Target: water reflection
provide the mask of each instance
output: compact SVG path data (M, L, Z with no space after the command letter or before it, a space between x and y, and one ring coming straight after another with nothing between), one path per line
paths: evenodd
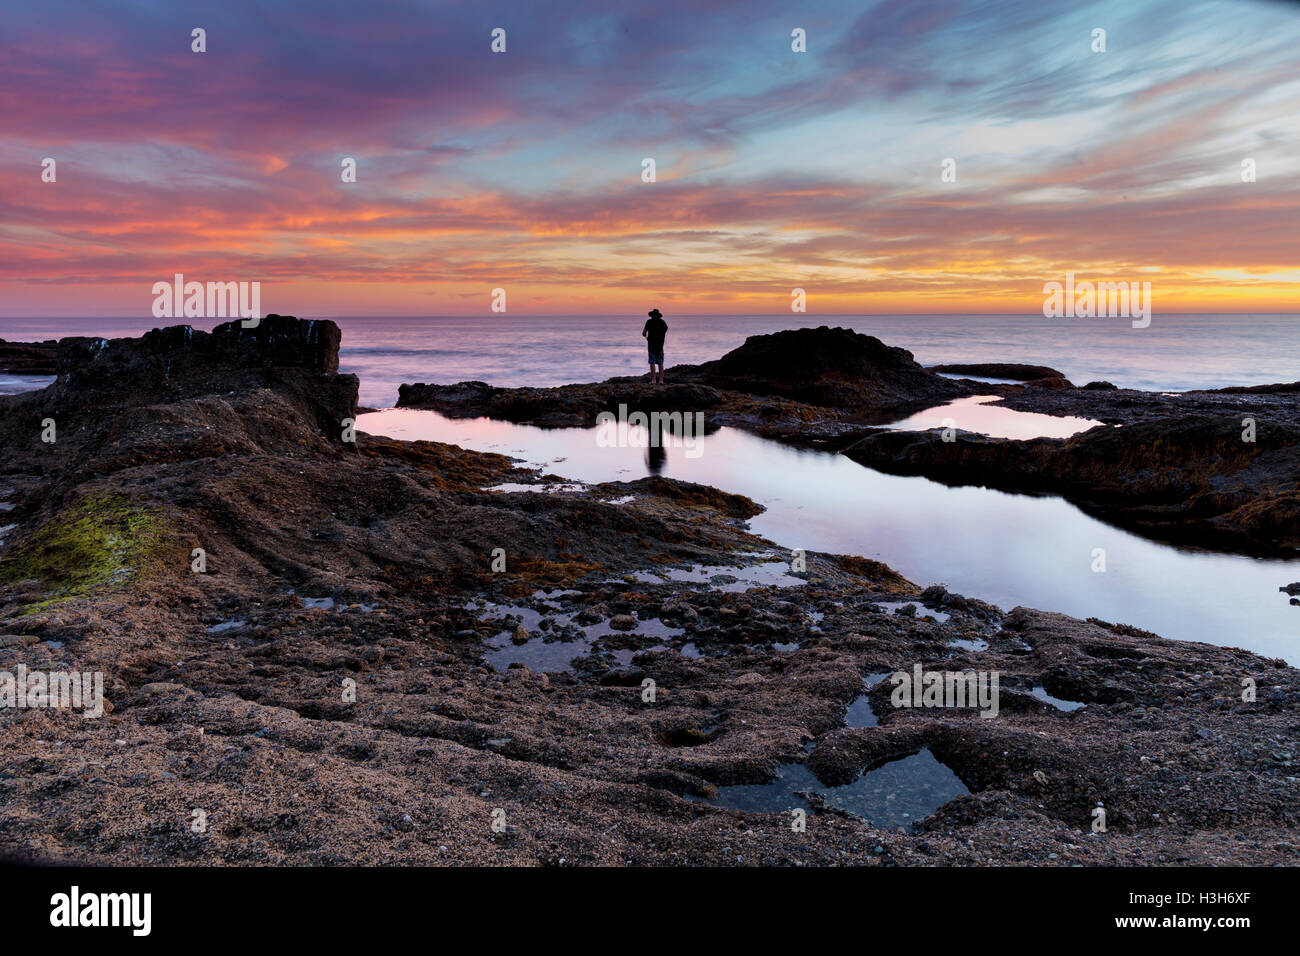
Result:
M783 764L775 780L762 784L723 786L711 803L729 808L760 813L787 812L795 808L813 809L804 794L816 794L827 804L850 813L881 829L909 828L951 800L971 792L954 772L938 760L927 747L917 753L893 760L863 774L851 783L840 786L825 786L802 764Z
M667 463L667 451L663 444L648 446L645 451L645 458L647 473L651 475L661 475Z
M1001 401L1000 396L968 396L934 408L924 410L887 426L894 429L919 431L949 427L999 438L1026 440L1040 437L1065 438L1103 423L1084 418L1017 411L995 404Z
M1089 517L1060 498L1017 495L978 487L950 488L925 478L885 475L839 455L790 447L725 427L703 439L699 457L676 454L664 460L661 474L747 495L768 509L749 521L752 531L785 546L878 558L919 584L943 583L951 589L1010 608L1017 604L1134 625L1169 637L1245 648L1300 663L1300 613L1277 588L1300 578L1300 560L1262 559L1181 549L1142 538ZM640 478L647 472L643 448L597 447L593 429L542 429L486 419L450 419L430 411L393 409L358 417L358 430L409 440L437 440L513 456L570 479L593 483ZM1091 571L1093 548L1107 550L1107 572Z

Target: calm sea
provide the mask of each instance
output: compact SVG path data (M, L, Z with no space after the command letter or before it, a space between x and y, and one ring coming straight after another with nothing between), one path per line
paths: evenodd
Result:
M810 325L846 326L912 351L922 364L999 361L1050 365L1080 385L1101 378L1120 386L1169 391L1300 380L1300 314L1220 315L1157 315L1147 329L1132 329L1129 319L1050 319L1029 315L841 315L665 316L670 326L665 354L669 366L716 359L751 335ZM405 382L450 383L474 378L498 385L550 386L645 372L645 348L639 333L645 316L481 316L335 317L343 330L342 369L361 376L361 403L381 408L395 403L398 385ZM83 335L114 337L137 335L161 323L151 319L40 319L0 318L0 339L27 340ZM0 393L32 386L29 381L0 376ZM192 320L196 328L210 329L217 320Z

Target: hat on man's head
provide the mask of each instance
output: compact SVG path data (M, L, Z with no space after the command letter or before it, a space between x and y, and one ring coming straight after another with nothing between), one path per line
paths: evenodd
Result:
M648 316L651 318L657 319L662 317L662 315L658 309L654 308L648 312Z

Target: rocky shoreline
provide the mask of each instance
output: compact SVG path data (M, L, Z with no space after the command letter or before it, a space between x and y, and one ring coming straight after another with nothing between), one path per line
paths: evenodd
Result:
M1300 548L1300 383L1164 394L1117 388L1102 381L1076 387L1053 368L992 363L935 367L952 372L1024 379L1019 385L946 378L917 364L909 353L850 330L821 328L756 336L717 362L672 368L667 386L652 386L642 377L555 388L497 388L478 382L401 385L398 406L431 409L453 417L483 416L545 427L594 426L598 412L626 405L630 411L701 411L708 429L731 425L776 440L837 450L878 471L922 476L953 485L979 485L1011 491L1060 495L1095 517L1158 540L1263 556L1294 556ZM899 432L878 427L915 411L971 395L995 395L1007 409L1097 420L1105 425L1066 439L999 440L963 430L959 416L953 431Z
M759 506L727 491L656 477L561 493L489 491L538 479L511 459L434 442L399 442L347 430L356 413L357 379L338 373L338 327L273 315L250 331L233 322L208 334L172 327L132 340L63 339L52 387L0 400L0 500L9 505L0 536L0 669L103 671L109 713L97 720L54 709L0 709L0 850L11 858L120 864L1153 865L1292 864L1300 860L1294 744L1300 685L1296 669L1239 649L1172 641L1120 624L1018 607L1009 612L934 584L924 589L877 562L850 555L793 554L746 529ZM709 422L941 473L944 450L972 463L955 477L981 481L1031 465L1063 495L1103 487L1169 513L1161 521L1284 547L1298 490L1283 480L1295 453L1293 392L1205 393L1168 401L1104 389L997 385L945 379L872 338L824 328L757 338L718 362L674 370L661 390L632 378L560 389L496 389L480 384L403 386L401 405L551 425L589 424L610 406L705 412ZM1057 443L951 441L880 431L882 420L964 395L997 393L1008 403L1124 425ZM917 754L930 754L969 791L902 826L878 826L843 808L836 795ZM1000 673L1000 713L988 720L969 708L894 708L889 684L868 677L913 668ZM803 830L781 803L759 813L729 807L733 787L760 787L796 764L816 775ZM1257 446L1236 451L1218 436L1244 408L1259 419ZM1178 452L1210 442L1175 480ZM57 423L57 441L41 441L47 419ZM1165 476L1140 461L1159 452ZM1174 420L1183 431L1142 431ZM1107 829L1092 830L1100 803Z

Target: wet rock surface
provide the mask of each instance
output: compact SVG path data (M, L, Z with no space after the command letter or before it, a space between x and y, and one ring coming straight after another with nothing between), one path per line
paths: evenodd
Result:
M1238 649L1169 641L1129 626L1020 608L1008 612L935 584L923 589L870 558L808 553L804 561L745 530L754 502L720 490L657 478L557 493L485 491L492 484L535 481L507 458L435 443L340 437L338 419L355 409L355 379L334 372L328 342L318 355L306 324L285 318L268 342L275 365L248 342L213 342L200 360L185 362L183 332L107 347L73 344L58 383L42 392L0 399L0 487L11 491L13 530L0 546L0 668L102 670L110 712L95 720L65 709L0 709L0 849L13 858L136 864L715 864L720 865L1297 864L1295 749L1300 687L1296 670ZM804 832L782 810L742 811L722 805L721 788L770 783L783 766L800 766L826 791L927 752L970 790L903 828L868 823L849 802L812 793ZM919 664L928 670L1000 672L1000 713L987 720L970 708L894 707L886 674ZM57 414L59 440L42 443L40 420ZM206 571L192 571L193 548L205 550ZM1099 802L1107 829L1092 831Z

